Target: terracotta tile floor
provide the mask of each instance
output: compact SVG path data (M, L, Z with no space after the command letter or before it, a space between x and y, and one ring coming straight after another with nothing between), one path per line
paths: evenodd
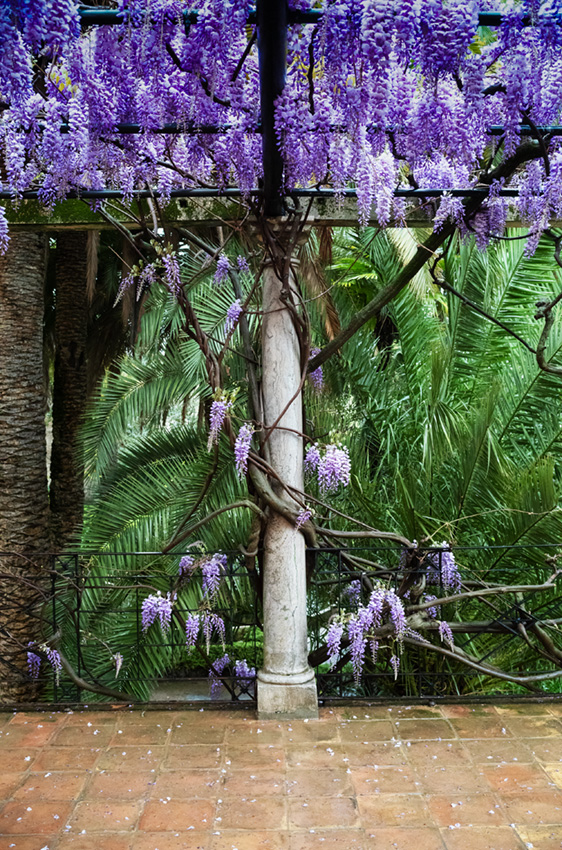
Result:
M358 706L321 710L319 721L258 721L252 713L213 711L88 711L59 713L0 713L0 850L337 850L553 850L562 848L562 705L521 703L507 705L396 706Z

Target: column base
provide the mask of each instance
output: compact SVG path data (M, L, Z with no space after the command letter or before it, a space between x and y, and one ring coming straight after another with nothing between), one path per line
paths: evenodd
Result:
M258 671L257 680L257 690L258 718L263 719L291 719L295 718L312 719L318 718L318 704L316 682L313 670L309 668L300 674L287 675L275 674L262 670Z

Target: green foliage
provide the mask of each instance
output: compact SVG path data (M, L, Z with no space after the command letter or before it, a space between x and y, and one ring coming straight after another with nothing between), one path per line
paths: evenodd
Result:
M540 371L532 354L499 327L422 275L390 305L387 317L396 332L390 344L381 345L372 328L355 336L338 357L335 396L311 397L306 411L318 433L336 418L350 438L355 476L344 503L350 513L360 505L363 520L381 529L398 531L408 537L436 544L444 539L459 544L521 543L552 542L561 539L562 528L559 509L562 402L558 377ZM524 257L524 241L501 242L483 255L471 242L452 246L436 272L466 297L535 346L543 326L532 319L535 302L556 292L552 244L542 242L534 258ZM369 249L378 277L386 281L400 261L401 249L386 232L373 241ZM549 356L555 360L562 344L561 322L556 323ZM340 290L337 301L347 298L348 290ZM334 374L328 367L329 385Z
M207 451L207 404L210 397L203 356L195 341L182 330L182 317L177 305L159 286L151 292L144 309L138 341L134 351L121 358L116 368L108 372L90 411L83 430L86 466L90 494L81 546L86 550L127 551L160 549L190 513L193 524L208 513L245 496L246 488L236 475L231 451L222 439L216 453ZM224 338L223 329L226 311L234 297L225 289L215 289L209 298L209 269L203 281L199 270L197 283L191 285L190 296L201 324L217 354ZM211 531L204 526L197 536L209 550L231 549L244 540L249 518L247 511L236 510L217 520ZM234 352L225 362L233 383L241 387L234 415L243 418L245 410L244 371ZM186 274L191 266L184 256ZM235 350L238 337L235 333L232 344ZM197 508L202 493L206 496Z
M496 581L543 580L547 573L541 544L562 540L560 509L562 402L558 377L539 371L533 354L518 340L439 285L440 279L535 347L542 327L532 318L535 302L556 292L552 246L544 241L533 258L525 258L523 241L500 242L483 255L470 241L453 243L436 267L436 281L424 269L377 320L366 325L324 369L326 388L320 395L309 385L305 390L306 429L311 438L325 443L341 440L350 448L353 472L351 486L330 499L332 506L375 527L433 545L442 542L486 547L464 557L463 570L467 577L491 573ZM216 451L207 451L207 419L210 397L202 354L183 330L177 305L161 291L153 290L145 305L137 345L107 374L83 430L90 495L83 535L83 549L112 553L135 550L158 551L177 529L196 523L214 511L249 495L236 474L231 449L223 436ZM313 344L322 345L335 314L343 324L395 275L416 249L418 234L408 231L339 232L324 287L303 275L303 289L309 288ZM209 270L201 270L192 254L183 253L184 272L190 279L190 298L215 350L219 351L225 313L234 296L225 289L210 291ZM245 507L225 512L197 529L196 538L206 551L230 550L247 541L251 516ZM102 597L91 600L96 616L95 626L121 651L134 653L133 610L116 622ZM246 418L246 380L237 331L224 364L228 390L239 388L233 413L236 426ZM150 683L176 664L188 667L194 660L174 655L156 641L132 659ZM103 679L108 662L94 640L89 663ZM252 603L248 584L241 584L229 604L247 610ZM562 345L562 324L556 322L548 356L556 362ZM320 507L331 527L352 528L350 522ZM488 687L482 678L464 674L462 689ZM317 628L329 617L332 604L327 594ZM477 619L489 616L480 604L473 604L469 615ZM556 599L547 593L541 600L545 612L553 609ZM435 672L451 670L450 661L434 660ZM524 666L529 660L524 649L510 661ZM417 680L412 668L407 689L414 694ZM113 566L124 571L127 565L116 555ZM526 547L510 551L510 543Z

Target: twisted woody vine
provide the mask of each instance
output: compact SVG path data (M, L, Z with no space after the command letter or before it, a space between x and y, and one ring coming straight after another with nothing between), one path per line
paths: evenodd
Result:
M337 499L354 475L345 433L318 433L306 423L295 431L305 485L285 480L271 460L271 447L291 405L301 406L304 391L321 396L328 380L323 370L355 335L391 303L428 262L435 270L460 239L475 240L480 251L501 238L514 216L526 226L526 253L531 258L541 239L549 241L559 266L562 236L550 222L562 219L562 61L562 6L557 2L490 2L484 10L476 0L325 0L289 0L285 79L274 105L274 137L282 168L278 195L284 214L274 219L265 207L262 137L266 131L260 96L259 37L254 6L239 0L118 0L103 7L117 13L111 24L90 25L75 0L11 0L0 7L0 35L5 58L0 65L0 142L2 151L0 249L10 250L9 212L33 196L49 209L70 197L80 197L120 234L133 260L122 276L118 299L131 292L141 302L152 287L164 287L181 315L182 333L198 347L205 378L207 449L215 464L230 463L246 487L244 499L205 514L193 511L162 545L164 554L184 553L202 526L231 510L246 510L251 520L243 551L252 571L261 571L260 551L273 515L282 518L311 551L351 543L345 555L351 582L343 611L326 623L324 646L310 663L349 664L359 682L366 661L383 657L396 676L407 647L419 646L482 674L527 686L562 675L562 654L536 620L522 636L545 664L533 673L505 671L456 646L455 633L463 625L440 618L444 606L511 593L532 593L556 588L556 564L546 580L516 585L467 585L455 560L453 539L408 540L398 528L378 529L337 509ZM415 199L421 198L430 230L393 278L388 279L328 338L313 332L308 299L297 262L310 235L314 199L326 190L340 206L353 194L359 227L406 227ZM142 601L142 633L167 632L173 617L180 618L188 649L198 646L208 657L211 644L225 641L225 626L216 606L226 568L225 554L179 556L174 588L165 594L153 588ZM266 314L260 294L264 277L271 268L296 341L300 376L274 421L263 413L269 374L256 351ZM216 240L167 220L167 205L183 192L204 192L238 193L238 217L221 221ZM210 334L191 297L192 282L182 265L182 244L197 252L209 274L208 299L229 293L221 325ZM123 692L77 676L55 636L44 634L25 647L32 677L45 660L83 687L114 698ZM229 669L240 690L247 692L256 672L247 660L225 654L210 664L213 689ZM353 552L354 544L400 547L403 556L382 577ZM558 376L562 371L545 354L559 296L541 304L536 318L545 325L536 354L537 368ZM196 575L201 586L201 605L182 619L177 600ZM231 382L226 362L235 349L244 363L244 381ZM108 661L122 677L129 661L118 648L108 647ZM205 485L196 508L205 505Z

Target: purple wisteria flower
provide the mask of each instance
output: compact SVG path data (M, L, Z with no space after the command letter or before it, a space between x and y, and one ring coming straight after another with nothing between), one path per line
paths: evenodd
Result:
M219 615L214 612L208 611L203 611L200 616L200 620L203 634L205 641L207 654L209 652L213 631L217 634L221 642L224 650L225 644L225 625L223 620Z
M462 579L455 561L454 555L447 543L443 542L441 551L431 551L426 554L426 560L428 564L427 577L428 584L440 584L449 591L460 592L462 585Z
M46 654L49 662L55 674L57 684L59 683L60 675L62 668L62 662L60 654L57 650L50 647L46 645L42 645L41 648Z
M121 301L127 289L134 284L136 275L136 270L132 269L129 273L122 277L115 300L112 307L114 307Z
M40 673L41 663L41 657L35 653L28 650L27 655L27 661L28 673L30 677L34 679L38 678ZM29 642L28 646L34 646L33 642Z
M398 641L398 645L401 650L404 637L410 632L407 622L402 600L393 589L378 587L372 593L366 606L361 607L349 618L347 626L347 633L350 644L350 651L355 679L359 681L363 667L366 649L369 644L374 660L380 643L372 631L385 626L392 625L391 637ZM328 641L329 659L335 658L340 646L343 632L335 622L330 628L334 633L328 635Z
M350 583L348 587L344 589L344 594L348 597L349 601L353 606L357 606L359 604L361 596L362 584L360 579L355 579Z
M225 254L221 254L217 260L216 270L213 279L214 286L220 287L228 279L230 268L230 262L228 256Z
M349 621L348 628L348 634L350 641L350 651L354 675L355 682L358 683L360 679L364 663L364 658L367 645L367 638L365 637L364 616L364 612L359 612Z
M237 683L239 685L240 689L247 692L248 689L251 685L256 676L256 671L254 667L250 667L245 659L237 660L234 665L234 674L238 680Z
M180 576L184 576L191 577L192 573L196 566L194 557L190 555L185 555L180 559L178 572Z
M224 329L225 336L227 336L236 326L243 311L240 299L236 299L230 306L227 311Z
M344 628L343 622L335 620L330 623L327 638L328 659L332 668L335 664L340 653L341 641L343 636Z
M236 468L240 479L246 474L247 468L248 458L251 446L251 442L253 431L252 427L245 423L240 429L235 442L234 451Z
M48 205L79 189L118 189L130 200L138 189L150 186L166 201L174 190L202 185L237 186L247 196L262 178L261 139L253 131L260 111L256 49L249 49L242 74L237 66L247 43L247 3L220 0L196 3L199 23L181 38L176 24L186 4L181 0L119 0L115 5L122 16L122 25L81 31L78 0L5 0L0 5L0 41L4 48L0 72L0 88L5 106L0 132L3 157L2 187L17 196L32 187ZM393 191L414 176L422 189L439 183L419 180L415 172L435 156L450 160L452 180L442 189L464 189L476 184L489 141L486 127L503 124L503 154L508 157L520 142L520 121L525 114L537 125L557 122L561 109L560 0L484 3L503 14L502 26L494 28L494 39L475 38L481 4L473 0L335 0L325 4L316 39L307 27L293 27L288 35L286 84L275 105L275 129L284 163L284 191L315 185L325 173L338 191L354 184L358 189L360 218L365 223L373 207L381 224L397 214ZM549 164L538 161L540 190L536 193L530 222L544 228L549 218L559 218L560 194L550 195L551 165L557 150L547 138ZM168 138L153 131L175 120L184 125L193 120L224 126L218 135L183 134L172 146ZM138 122L144 133L115 148L115 125L123 119ZM39 94L34 85L34 61L41 51L48 61L47 90ZM228 273L229 260L223 252L217 261L217 283ZM310 92L306 66L322 68ZM524 190L533 168L520 170L518 188ZM291 0L292 8L311 8L312 0ZM490 85L498 87L495 96L482 95ZM531 16L533 26L522 27L523 15ZM447 207L456 218L460 203ZM523 212L532 212L528 204L523 193Z
M230 662L229 656L225 653L221 658L214 661L210 670L209 671L209 679L211 699L216 699L220 694L222 684L221 675Z
M227 564L227 556L221 553L216 553L208 560L204 561L201 565L201 570L203 579L202 584L203 593L211 601L215 600L219 590L221 579Z
M316 471L321 461L321 457L319 449L316 443L307 450L304 461L304 466L305 472L310 473Z
M245 257L239 255L237 258L237 268L241 274L250 274L250 269L248 263Z
M295 523L295 533L312 518L312 511L304 507L297 516Z
M402 641L407 631L407 622L403 604L401 598L391 589L386 592L386 599L389 609L389 618L393 625L395 630L395 635L399 642Z
M322 390L324 385L323 370L321 366L309 373L309 378L312 385L317 393L320 393ZM320 353L320 348L315 347L311 349L310 355L310 359L311 359Z
M318 481L321 492L326 493L336 491L340 485L345 486L349 485L351 468L348 448L332 444L326 447L324 456L321 460L318 466Z
M218 438L228 412L232 406L232 401L228 401L224 398L217 398L212 402L209 419L210 431L208 441L208 448L209 452L213 444L218 444Z
M171 294L177 298L180 293L181 288L180 269L176 253L164 253L162 256L162 263L164 268L166 284Z
M3 255L6 251L8 247L9 242L8 227L8 223L5 214L4 208L0 206L0 255Z
M57 683L59 682L60 674L62 671L62 660L59 652L46 644L39 644L38 649L44 653L55 674ZM41 656L34 652L28 650L27 657L28 672L31 678L37 678L39 675L42 661ZM28 646L33 646L33 642L29 642Z
M439 604L425 609L429 617L434 618L432 619L437 619L440 608ZM439 599L435 595L431 594L425 594L422 601L425 602L433 601Z
M392 655L390 659L390 664L393 670L394 675L394 679L397 680L399 669L400 664L400 660L399 656Z
M439 626L439 635L442 642L447 642L452 648L454 645L454 640L451 628L449 624L445 621L440 621Z
M452 551L448 548L441 553L441 578L443 586L456 592L461 591L462 581L461 576L455 561L455 559Z
M141 271L138 277L136 293L136 300L139 301L144 293L154 284L157 278L157 269L153 263L148 263ZM178 267L178 276L179 274L179 265Z
M194 613L189 613L186 618L185 624L186 638L186 645L188 649L192 649L195 645L199 634L200 626L200 621L198 615Z
M402 570L406 568L408 561L409 550L405 548L402 548L399 559L398 564L398 570Z
M176 597L169 593L164 598L158 590L157 594L150 595L143 600L141 609L142 631L146 632L151 625L158 619L162 630L165 634L169 629L171 623L172 607Z

